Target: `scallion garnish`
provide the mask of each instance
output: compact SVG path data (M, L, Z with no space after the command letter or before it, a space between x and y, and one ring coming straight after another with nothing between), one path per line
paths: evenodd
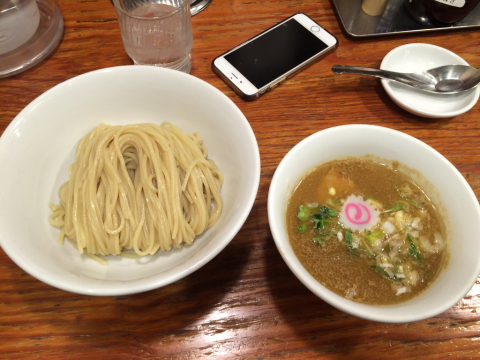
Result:
M337 212L333 209L329 208L328 211L329 216L332 217L337 216Z
M372 232L366 237L368 241L372 242L384 236L384 235L383 231L379 230L379 231Z
M341 200L339 199L334 200L332 199L327 199L326 202L329 206L336 206L340 204L341 202Z
M402 203L398 203L396 204L391 208L389 210L385 211L386 213L389 212L395 212L403 209L404 205Z
M407 233L407 239L408 241L410 246L409 251L410 255L414 258L413 259L419 262L422 262L423 260L419 252L410 235L410 234Z
M313 216L312 214L312 219L314 222L315 223L314 226L315 229L323 229L327 222L321 215L322 214L314 214Z
M297 231L301 233L305 232L307 229L307 225L305 224L300 225L302 226L297 227Z
M319 236L315 237L314 236L314 241L320 245L323 244L324 240L325 242L325 237Z
M329 221L325 220L330 217L333 217L337 215L337 212L333 209L329 208L325 206L322 206L319 214L316 214L312 215L312 219L315 223L314 228L317 229L323 229L327 223Z
M375 265L370 265L368 266L377 272L390 279L392 279L388 273L382 267Z
M405 201L410 204L419 209L423 209L423 206L422 206L413 200L412 200L408 198L404 198Z
M350 231L346 231L346 243L348 247L352 247L353 243L353 235Z
M398 193L406 203L407 203L414 206L415 207L421 209L423 209L423 206L419 205L418 203L411 199L406 197L402 193L400 189L396 188L396 189Z
M326 207L327 206L322 206L320 210L320 212L319 216L323 219L327 218L328 217L333 217L337 215L337 213L334 209Z
M347 230L345 232L345 236L347 251L351 254L357 256L357 249L354 249L353 246L353 233Z
M301 221L305 221L308 220L309 217L309 213L307 209L306 209L304 205L300 205L299 208L298 217Z

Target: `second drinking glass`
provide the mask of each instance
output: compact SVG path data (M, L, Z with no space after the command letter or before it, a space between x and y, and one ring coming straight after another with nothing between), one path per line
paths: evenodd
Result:
M113 0L117 14L123 41L127 54L131 57L135 64L142 65L153 65L178 70L189 73L191 68L190 53L192 48L193 40L189 0Z

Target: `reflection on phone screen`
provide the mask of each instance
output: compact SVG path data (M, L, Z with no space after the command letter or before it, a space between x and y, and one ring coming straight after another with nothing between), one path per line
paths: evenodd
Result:
M225 58L257 88L261 88L312 57L328 47L326 44L295 20L291 19L283 24L271 30L242 47L225 56Z

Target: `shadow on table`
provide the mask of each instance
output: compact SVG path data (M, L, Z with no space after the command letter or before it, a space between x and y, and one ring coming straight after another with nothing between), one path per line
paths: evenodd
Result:
M251 229L246 225L232 242L210 262L185 278L162 288L139 294L113 297L92 297L62 292L57 293L59 304L55 309L55 318L51 320L49 328L56 334L60 335L76 346L82 344L88 348L99 347L112 350L113 355L124 354L144 356L166 356L170 358L179 358L202 346L211 345L212 341L205 341L204 337L215 331L216 315L220 311L225 318L229 315L228 296L232 293L240 275L250 255L251 248L242 241Z
M276 250L276 254L270 253L269 258L277 257L282 261L269 259L268 262L275 265L267 268L267 274L270 290L277 309L282 315L281 322L285 322L288 327L292 330L297 338L298 348L290 348L289 351L298 355L304 352L312 353L317 355L328 354L329 359L339 358L344 359L360 342L364 343L363 333L371 326L372 322L349 315L331 306L309 291L294 275L287 266L274 246L271 251ZM302 339L302 342L298 343L298 338ZM284 340L288 342L289 338Z
M365 107L368 111L352 112L362 118L353 119L365 124L372 124L382 126L382 118L379 119L378 114L388 116L390 116L389 120L391 121L391 113L397 114L396 120L400 124L406 122L415 125L419 128L425 127L430 128L439 128L452 119L452 117L446 118L428 118L415 115L405 110L396 104L388 95L381 84L380 80L375 78L366 77L356 80L347 86L345 82L339 83L335 82L329 85L329 91L333 93L342 94L338 96L337 101L342 101L343 97L350 102L344 105L355 106L355 103L361 104L363 110ZM372 123L372 120L381 121L378 123ZM378 116L370 117L370 113Z

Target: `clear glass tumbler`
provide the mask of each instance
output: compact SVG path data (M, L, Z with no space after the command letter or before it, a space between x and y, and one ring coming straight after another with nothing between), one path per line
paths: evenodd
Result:
M193 42L190 8L190 0L113 0L116 9L123 41L127 54L131 57L135 64L144 65L153 65L178 70L189 73L191 68L190 54Z
M62 36L64 28L63 16L53 0L0 0L0 78L11 76L27 69L37 64L54 51Z

